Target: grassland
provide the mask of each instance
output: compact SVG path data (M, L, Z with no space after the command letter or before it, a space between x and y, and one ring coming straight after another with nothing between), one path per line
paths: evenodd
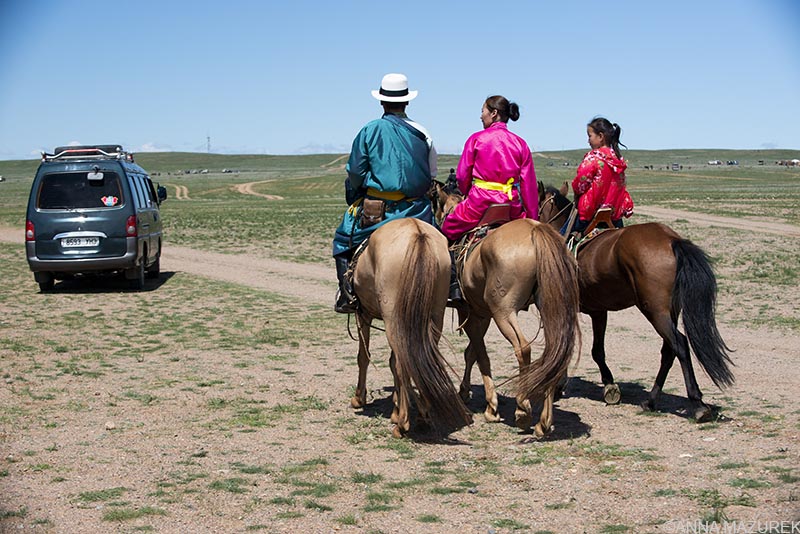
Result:
M424 433L409 440L393 440L389 428L391 381L383 336L375 332L367 409L355 412L347 405L355 382L355 342L348 337L345 319L312 302L292 302L286 296L177 272L167 273L144 293L131 292L115 278L70 284L50 294L39 294L17 244L0 243L0 494L0 531L72 532L80 528L95 532L498 532L675 532L673 521L790 520L797 518L800 410L795 396L799 244L777 236L676 222L673 227L702 246L714 259L720 287L718 319L727 342L734 346L738 386L722 393L698 376L708 402L718 407L719 420L699 427L686 420L681 372L674 368L667 382L662 411L647 416L637 407L655 377L660 344L636 309L611 315L607 350L625 399L617 408L602 405L598 374L585 346L572 392L556 406L556 431L548 442L534 442L513 427L513 400L502 391L500 425L483 423L481 389L472 378L476 424L443 441ZM343 209L341 160L336 155L291 157L142 154L136 159L173 193L177 184L189 188L188 200L168 199L163 208L168 244L329 265L330 238ZM800 170L770 165L782 152L632 152L629 178L636 203L738 216L756 216L799 224ZM36 162L0 162L0 225L23 228L26 200ZM538 177L555 185L571 177L581 152L537 154ZM491 332L487 342L498 382L513 372L515 362L507 343ZM464 340L448 328L450 363L460 372ZM233 191L235 185L252 182L257 192L282 196L278 202ZM740 166L708 167L707 159L739 159ZM457 158L444 155L439 162L444 175ZM683 162L683 170L658 169L675 161ZM184 169L208 169L208 174L183 174ZM537 321L524 313L527 330Z

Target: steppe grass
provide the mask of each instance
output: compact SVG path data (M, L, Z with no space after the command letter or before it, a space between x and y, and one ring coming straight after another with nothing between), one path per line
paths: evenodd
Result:
M309 391L303 387L308 378L297 365L306 347L345 340L342 320L321 307L298 307L281 295L177 273L152 291L133 293L109 280L39 295L18 244L0 243L4 282L0 289L0 376L7 384L12 404L0 406L0 422L23 433L44 426L58 430L89 413L157 411L185 399L194 411L182 419L199 442L207 435L223 435L227 450L182 450L173 470L142 489L84 487L74 498L83 506L104 502L103 520L123 521L180 510L192 500L228 498L244 510L268 508L272 519L297 519L322 513L337 517L340 525L360 525L362 518L402 509L413 521L436 524L439 515L415 513L410 504L416 495L442 503L459 502L481 481L509 477L519 472L560 473L573 458L587 464L587 473L613 475L659 465L660 459L652 449L581 439L508 447L517 434L505 425L476 425L465 432L473 447L445 459L429 460L428 444L390 438L387 419L379 415L354 417L348 409L331 416L353 391ZM173 173L190 165L171 158L153 160L160 181L188 186L191 200L169 199L164 205L168 243L232 253L257 252L293 261L329 264L330 237L344 208L341 196L342 170L324 167L335 155L306 159L275 159L232 176L212 170L204 176ZM797 283L796 246L774 235L744 241L738 231L693 228L684 223L679 229L703 245L711 242L720 284L721 314L727 319L792 329L800 328L780 299ZM789 200L772 217L797 218L797 176L749 166L738 169L685 168L681 173L642 171L634 166L628 177L637 202L707 212L700 191L711 191L720 214L755 190L777 191L786 186ZM333 426L342 434L339 452L312 453L275 460L270 454L290 449L294 440L320 439L297 427L304 418ZM719 490L684 493L657 489L656 497L685 497L698 502L709 518L724 517L728 506L755 506L756 496L728 496ZM24 473L44 473L60 463L37 455L73 453L69 443L7 462L0 470L2 484ZM0 225L24 224L25 180L13 176L0 196ZM791 468L772 466L767 479L741 477L730 480L727 492L752 492L798 481ZM405 476L382 475L350 460L376 451L391 465L408 466ZM239 443L249 432L278 427L284 435L265 445L256 458ZM255 191L284 196L281 202L234 193L233 185L256 181ZM557 181L575 170L536 163L541 178ZM355 363L330 360L314 376L343 371L354 375ZM334 502L350 491L363 501L357 515ZM510 531L531 529L510 517L496 517L491 526ZM111 436L148 429L139 422L119 420ZM711 460L712 473L749 467L737 461ZM773 412L738 415L775 426L782 421ZM135 497L153 496L165 509L123 503ZM571 513L571 502L544 505L551 515ZM597 526L610 532L636 531L623 523ZM769 296L772 300L764 310L764 298L742 303L740 294ZM97 397L106 381L121 383L122 387ZM8 505L0 513L9 519L26 511ZM210 375L204 358L225 359ZM771 199L748 205L745 211L772 207ZM60 471L51 481L74 480L74 474ZM786 454L763 457L762 462L787 460ZM86 436L76 446L88 448L95 443ZM269 529L261 519L247 530ZM224 159L227 167L245 167ZM385 372L385 360L374 366Z

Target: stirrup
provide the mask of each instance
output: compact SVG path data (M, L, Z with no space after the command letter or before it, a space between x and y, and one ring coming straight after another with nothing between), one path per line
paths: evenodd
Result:
M357 300L349 298L347 294L342 294L341 290L337 290L336 297L336 302L334 307L334 311L338 313L348 314L357 312Z

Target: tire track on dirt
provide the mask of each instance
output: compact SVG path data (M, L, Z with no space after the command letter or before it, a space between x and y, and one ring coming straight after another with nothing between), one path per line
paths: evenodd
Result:
M230 188L234 191L243 194L252 195L264 198L270 200L283 200L282 196L260 193L253 190L254 186L259 184L266 183L274 181L275 180L262 180L264 181L248 182L250 183L236 184Z
M175 196L175 200L189 200L189 191L187 186L172 184L168 183L167 186L174 187L176 191Z
M162 251L162 271L182 272L260 289L302 300L307 303L322 304L333 303L335 288L335 274L333 269L317 265L301 264L265 258L247 254L223 254L167 244Z
M161 259L161 272L186 273L264 290L296 299L307 304L332 304L336 287L336 279L333 267L289 262L248 254L225 254L172 245L167 242L163 249ZM10 227L0 227L0 242L14 243L22 246L24 242L24 229L17 229Z
M346 154L339 157L338 157L332 161L321 165L322 168L327 168L331 167L349 156L350 155ZM344 168L344 164L343 164L339 167Z
M800 237L800 227L785 223L739 218L735 218L692 212L649 206L635 206L635 212L661 220L672 221L679 219L684 219L696 224L704 226L718 226L786 236Z

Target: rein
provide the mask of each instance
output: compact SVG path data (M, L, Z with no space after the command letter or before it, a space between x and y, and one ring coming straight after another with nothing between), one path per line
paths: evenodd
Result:
M547 221L546 224L550 224L568 209L569 209L574 205L571 201L567 204ZM555 205L555 196L551 195L543 201L539 209L540 214L544 205L548 203L551 203Z

